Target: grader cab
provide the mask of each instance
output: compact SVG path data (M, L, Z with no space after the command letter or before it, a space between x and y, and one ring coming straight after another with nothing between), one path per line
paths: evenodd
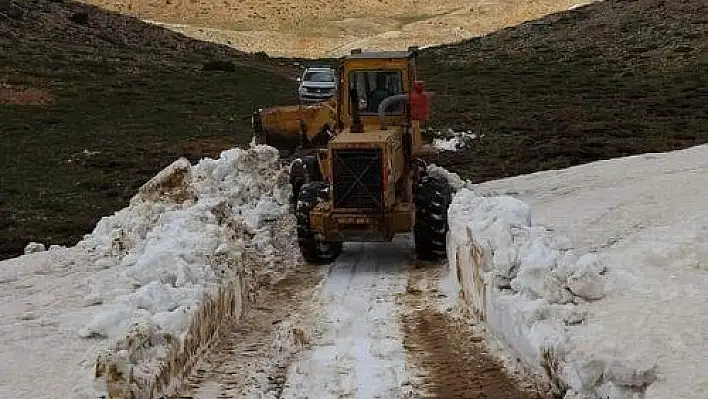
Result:
M421 82L417 80L416 64L417 48L408 51L392 52L368 52L354 51L342 60L339 70L339 84L336 96L336 125L326 145L313 155L297 159L291 165L297 223L298 240L302 255L309 262L331 262L342 252L342 242L389 241L397 234L413 232L417 257L430 260L446 255L447 209L451 200L451 190L445 178L427 174L427 165L418 157L422 144L420 122L428 118L428 97Z

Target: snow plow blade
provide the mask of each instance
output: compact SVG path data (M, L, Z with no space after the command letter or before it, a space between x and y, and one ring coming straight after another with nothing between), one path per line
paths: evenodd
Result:
M257 144L265 144L276 148L289 155L299 148L309 148L321 145L328 141L336 120L336 113L334 101L327 101L311 105L296 105L280 106L257 110L252 117L253 134Z

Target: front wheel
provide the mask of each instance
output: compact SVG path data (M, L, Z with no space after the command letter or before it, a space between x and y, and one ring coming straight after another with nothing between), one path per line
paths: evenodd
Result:
M252 128L253 140L254 144L259 145L268 145L264 135L263 126L262 120L259 111L254 111L251 117L251 124Z
M300 192L304 184L322 180L322 176L320 172L318 161L315 156L309 155L295 159L291 162L289 170L289 180L292 187L292 194L291 201L292 209L295 209Z
M327 200L329 195L328 191L329 187L327 183L322 181L316 181L303 184L299 193L296 206L297 232L298 242L302 256L307 262L318 264L333 262L341 254L342 248L342 242L337 242L327 241L318 233L311 230L310 225L310 214L317 204Z
M418 258L422 260L437 260L446 257L446 237L449 229L447 212L452 199L452 190L447 180L443 177L426 175L421 178L417 185L415 193L416 219L414 230L415 251Z

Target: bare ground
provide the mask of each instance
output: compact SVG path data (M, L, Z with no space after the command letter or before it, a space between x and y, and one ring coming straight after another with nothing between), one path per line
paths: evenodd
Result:
M436 303L442 294L434 288L440 277L441 269L427 265L411 270L407 292L404 299L406 311L403 318L403 327L405 334L404 344L412 362L417 368L416 391L419 397L447 399L474 399L483 398L506 399L544 399L551 398L550 394L541 393L537 387L505 368L501 361L490 354L481 335L472 329L469 324L474 318L466 319L466 323L448 313L442 311Z
M244 318L224 324L225 328L179 389L171 398L183 398L249 397L249 394L279 396L284 387L286 370L296 352L309 344L304 334L292 317L295 313L304 313L310 299L321 277L320 270L304 265L302 269L292 271L279 281L259 293L259 297Z
M372 49L404 49L411 45L427 46L455 42L488 33L554 12L564 10L578 3L578 0L500 0L490 2L482 0L443 0L439 1L405 0L397 1L359 0L343 2L325 2L314 0L293 1L281 0L244 0L234 1L212 0L200 1L170 0L166 3L148 0L86 0L86 2L148 20L195 38L226 44L245 51L255 52L262 51L272 56L285 57L339 57L357 46Z

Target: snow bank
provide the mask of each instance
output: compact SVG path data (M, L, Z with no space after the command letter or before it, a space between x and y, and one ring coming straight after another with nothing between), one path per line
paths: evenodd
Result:
M578 350L593 353L625 354L656 359L658 378L646 391L646 399L683 399L704 398L708 389L708 373L703 372L708 362L708 292L705 288L708 281L708 246L708 186L700 183L708 180L708 144L664 153L650 153L599 161L560 170L551 170L487 182L475 186L479 190L513 195L532 205L534 219L572 239L573 247L601 250L603 263L607 268L604 299L584 305L589 317L581 329L573 329L572 339Z
M46 248L44 244L36 242L31 242L26 245L26 246L24 250L25 255L33 253L42 252L46 251Z
M447 248L450 271L459 284L464 300L476 317L483 321L488 332L510 350L530 369L550 382L554 389L568 398L631 398L634 393L643 392L656 378L655 364L642 359L627 359L610 354L580 354L570 338L570 331L583 328L587 318L584 304L603 299L606 290L605 267L597 253L576 253L567 239L555 236L551 230L533 223L530 208L526 203L508 196L482 196L474 192L471 184L462 182L457 176L431 165L431 171L447 176L456 192L449 210L450 229Z
M253 299L259 288L299 259L291 239L295 222L288 213L289 186L286 172L280 168L277 149L265 146L254 146L247 150L235 149L222 152L220 159L204 159L193 167L186 159L178 159L144 185L123 210L101 220L79 245L92 256L94 269L114 271L112 279L97 278L89 280L84 306L97 306L96 315L77 332L82 339L98 339L96 346L86 354L76 392L81 397L151 397L170 390L172 384L191 369L200 353L218 331L221 322L232 317L240 317L246 304Z

